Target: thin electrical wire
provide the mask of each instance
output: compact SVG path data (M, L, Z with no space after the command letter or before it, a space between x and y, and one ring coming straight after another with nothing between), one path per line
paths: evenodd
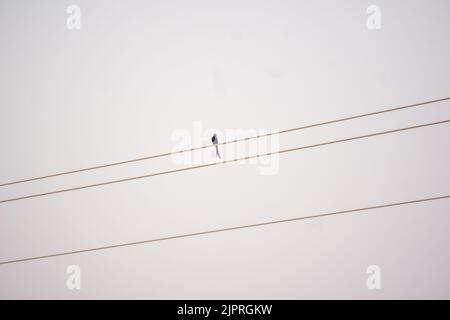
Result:
M222 142L217 145L223 145L235 143L243 141L251 140L269 136L276 134L280 134L312 128L356 119L402 110L426 105L444 101L450 100L450 96L445 98L436 99L398 107L386 109L374 112L366 113L337 119L288 129L283 130L276 132L271 132L264 134ZM204 146L172 152L169 152L132 159L100 165L83 168L74 170L57 173L20 180L0 184L0 187L39 180L77 173L94 170L110 167L153 159L186 152L191 152L202 149L213 147L216 145L210 144Z
M69 251L58 253L11 260L1 261L0 265L4 265L18 263L22 262L52 258L77 254L97 251L145 244L184 238L211 234L235 230L252 228L271 225L318 218L328 217L338 215L384 208L411 204L445 199L450 198L450 195L426 198L393 203L378 205L352 209L339 211L330 212L312 215L292 218L279 220L275 220L258 223L243 225L197 232L178 235L139 241L116 244L85 249L73 251Z
M109 181L99 183L64 189L48 192L36 194L3 200L0 201L0 204L27 199L51 195L73 191L78 190L91 188L124 182L151 177L175 173L223 164L234 162L243 161L255 158L280 154L301 150L339 143L361 139L399 132L447 123L450 122L450 119L446 120L407 127L358 136L309 145L262 154L234 159L205 164L177 169L148 174L144 175Z

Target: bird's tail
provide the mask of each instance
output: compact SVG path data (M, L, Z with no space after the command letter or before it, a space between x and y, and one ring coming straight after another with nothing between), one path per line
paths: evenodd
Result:
M216 154L219 159L221 159L220 152L219 154L218 146L216 146Z

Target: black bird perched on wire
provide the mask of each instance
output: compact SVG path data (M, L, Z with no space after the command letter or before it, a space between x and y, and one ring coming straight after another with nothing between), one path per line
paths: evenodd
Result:
M212 143L215 145L216 151L216 155L220 160L221 158L218 148L218 139L216 134L214 134L211 139Z

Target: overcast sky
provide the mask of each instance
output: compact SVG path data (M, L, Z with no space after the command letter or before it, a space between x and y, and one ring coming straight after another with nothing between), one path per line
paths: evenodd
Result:
M210 133L243 132L279 130L450 96L450 2L446 0L420 1L258 1L254 0L200 1L109 1L4 0L0 1L0 183L167 152L180 145L180 134L190 137L193 145L210 144ZM450 200L435 201L198 236L0 266L0 298L151 298L213 299L386 298L450 298L449 252ZM267 163L226 164L72 192L0 204L0 262L4 261L163 237L450 194L450 127L448 123L409 131L282 154L275 160L272 174L262 174ZM450 119L450 101L281 135L271 142L283 149ZM112 168L0 188L0 200L189 166L167 157ZM81 290L68 290L66 268L72 264L81 267ZM368 290L366 268L376 264L381 270L381 290ZM375 5L381 10L381 29L368 29L368 6ZM68 29L69 5L80 7L81 29ZM230 159L231 154L222 148L223 157ZM210 149L203 156L215 160Z

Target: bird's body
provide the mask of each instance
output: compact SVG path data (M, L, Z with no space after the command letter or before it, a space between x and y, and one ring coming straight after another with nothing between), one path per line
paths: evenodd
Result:
M211 139L212 143L215 145L216 151L216 155L220 160L221 158L218 148L218 139L216 134L214 134Z

